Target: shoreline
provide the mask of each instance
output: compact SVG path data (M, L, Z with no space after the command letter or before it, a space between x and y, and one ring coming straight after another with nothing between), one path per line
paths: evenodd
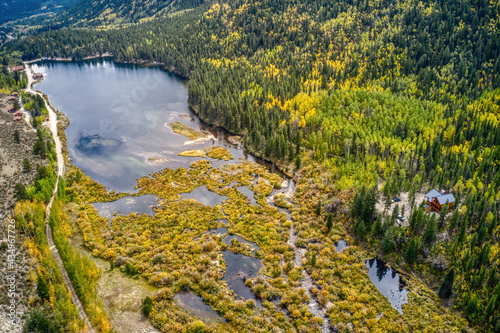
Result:
M75 60L71 58L67 58L57 57L53 58L49 57L43 57L32 60L26 61L22 61L26 64L31 64L42 61L49 61L66 62L81 61L94 59L101 58L109 58L114 56L111 53L107 52L105 54L99 55L88 56L84 58L79 60Z
M291 171L286 169L287 167L278 162L263 156L257 152L246 147L243 143L239 146L247 153L261 160L266 164L271 164L278 172L287 177L295 180L296 175ZM160 67L167 72L177 76L185 80L189 80L189 78L178 72L174 66L167 66L166 64L147 61L130 61L132 62L118 61L112 58L112 62L116 64L134 64L146 67ZM95 55L76 60L69 58L53 58L43 57L28 61L24 61L24 63L29 64L35 63L41 61L70 62L76 62L102 58L111 58L114 56L109 52L107 52L102 55ZM188 108L206 125L211 127L223 129L223 130L232 135L244 136L243 134L232 132L222 126L208 123L205 119L202 118L197 110L197 105L192 105L186 101ZM45 95L43 92L36 90L38 92ZM35 84L39 82L32 82ZM48 96L47 101L48 103Z

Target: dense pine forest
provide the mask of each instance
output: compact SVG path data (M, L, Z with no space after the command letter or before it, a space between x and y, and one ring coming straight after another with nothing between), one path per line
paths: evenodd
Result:
M237 0L211 2L169 17L162 16L120 29L57 28L22 38L5 46L4 52L20 51L25 61L43 57L80 59L109 52L117 62L160 63L168 69L189 79L189 104L207 123L223 127L236 134L243 135L245 147L253 153L278 164L287 172L299 170L310 157L330 172L335 194L356 190L347 227L363 247L382 252L389 261L407 263L403 267L417 275L437 292L444 303L461 311L467 320L479 330L500 332L499 212L500 186L500 18L500 2L487 0L435 1L353 1L270 0L261 2ZM455 194L457 205L448 213L446 208L439 214L428 214L415 198L415 193L436 188ZM379 195L389 199L409 191L411 216L408 227L397 227L398 208L384 216L377 214L374 206ZM99 12L94 22L85 1L70 10L72 17L80 17L78 25L103 25L112 22ZM132 22L157 15L145 3L141 10L112 10ZM3 73L0 83L13 79ZM188 6L178 2L179 11ZM61 25L73 24L63 20Z

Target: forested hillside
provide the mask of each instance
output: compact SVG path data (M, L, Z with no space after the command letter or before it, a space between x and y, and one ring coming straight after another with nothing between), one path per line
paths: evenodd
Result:
M117 62L161 62L170 70L189 78L189 104L206 121L242 135L248 149L289 169L299 169L306 155L312 156L330 171L337 191L375 185L380 178L384 182L383 191L388 198L403 191L415 192L434 186L454 193L458 203L450 215L442 213L439 219L426 213L415 202L409 228L394 226L396 214L384 220L376 215L373 208L359 202L375 202L364 199L377 195L375 189L359 191L348 228L356 233L359 241L374 249L379 249L395 261L405 258L409 269L424 276L430 285L440 284L447 272L446 283L454 285L452 303L463 312L469 322L486 331L500 331L499 237L500 159L500 47L500 3L495 1L352 1L272 0L259 2L238 0L205 4L181 15L152 21L124 29L103 31L62 29L28 37L7 45L7 51L20 50L26 59L42 57L68 57L80 59L86 56L111 52ZM445 272L437 269L428 263L439 256L446 258ZM134 19L150 16L141 10ZM443 299L451 295L443 291Z
M55 18L58 24L65 26L80 26L109 27L138 22L158 17L163 17L176 12L196 7L203 3L203 0L155 0L151 1L143 0L113 0L107 1L81 0L61 15Z
M79 0L57 0L59 1L51 0L5 0L0 3L0 24L11 20L15 20L38 14L60 11L67 8Z

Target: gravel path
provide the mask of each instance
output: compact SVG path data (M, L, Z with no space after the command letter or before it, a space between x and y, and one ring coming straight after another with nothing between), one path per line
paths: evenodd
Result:
M55 144L55 149L57 156L57 175L58 175L52 196L46 208L47 216L45 223L47 240L52 255L57 263L63 277L66 287L70 294L72 301L77 307L79 311L80 318L85 321L88 333L96 333L96 331L93 327L88 317L84 308L73 287L58 251L54 243L52 235L52 231L48 223L48 219L50 214L50 210L58 187L58 182L59 176L63 176L64 172L64 164L60 138L59 139L57 128L57 115L50 105L45 100L46 107L49 113L49 121L48 126L52 133ZM33 94L37 94L43 97L42 94L32 89L33 80L32 77L32 69L25 62L26 71L28 75L28 87L25 91Z

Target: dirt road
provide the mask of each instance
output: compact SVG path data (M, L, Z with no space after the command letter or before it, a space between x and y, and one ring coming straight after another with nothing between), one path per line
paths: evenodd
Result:
M86 313L84 308L73 287L58 251L54 243L52 235L52 231L48 223L48 218L50 214L50 210L58 187L58 178L51 198L47 205L46 224L45 223L47 239L51 253L57 263L63 277L67 289L70 293L72 301L77 307L79 311L80 318L85 321L88 333L96 333ZM58 135L57 126L57 116L55 112L46 100L45 102L49 115L49 119L48 126L52 133L55 144L55 149L57 156L57 177L64 175L64 164L61 141ZM24 63L25 68L28 75L28 86L26 92L43 96L42 94L32 89L33 80L32 75L33 73L31 67L29 67L27 63Z

